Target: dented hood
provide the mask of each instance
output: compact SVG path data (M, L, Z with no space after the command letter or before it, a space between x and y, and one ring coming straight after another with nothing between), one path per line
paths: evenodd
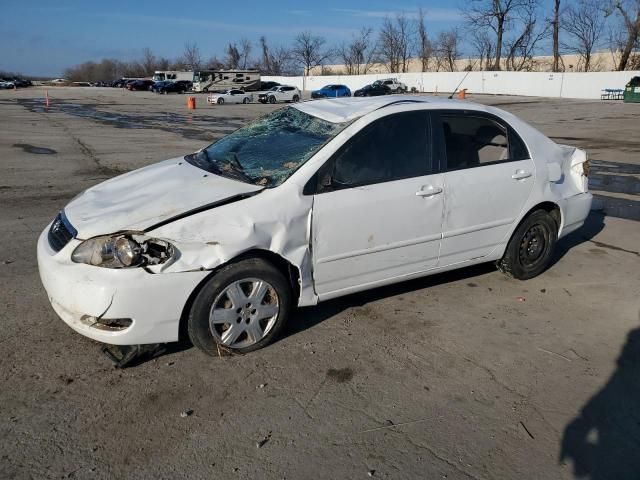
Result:
M192 210L215 204L236 196L254 193L263 189L262 187L211 174L186 162L181 157L145 167L111 179L88 189L69 203L65 208L66 215L70 222L78 231L78 238L85 239L96 236L126 230L142 231L153 225L170 220Z

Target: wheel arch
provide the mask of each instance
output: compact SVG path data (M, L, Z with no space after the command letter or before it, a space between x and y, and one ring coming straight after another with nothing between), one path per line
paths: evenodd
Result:
M535 211L539 210L543 210L550 214L556 223L557 227L557 231L558 235L561 230L563 218L560 206L558 204L551 201L545 201L540 203L539 203L529 209L522 217L511 234L512 236L515 231L525 219Z
M179 341L185 341L188 339L187 326L188 317L194 301L196 297L205 284L221 269L231 264L250 258L259 258L264 260L278 269L288 280L292 289L292 299L297 306L300 296L300 283L301 273L299 268L280 255L271 251L262 249L251 249L240 254L224 263L219 265L210 271L208 275L200 281L190 294L182 309L179 325Z

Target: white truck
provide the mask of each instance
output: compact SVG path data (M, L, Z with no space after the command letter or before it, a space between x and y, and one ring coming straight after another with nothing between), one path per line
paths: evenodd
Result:
M300 102L301 96L300 92L296 86L279 85L274 87L269 90L258 95L258 101L262 103L292 102Z
M372 83L377 84L381 84L385 85L391 89L392 93L404 93L408 91L407 87L403 82L399 82L397 78L389 78L385 79L379 79Z

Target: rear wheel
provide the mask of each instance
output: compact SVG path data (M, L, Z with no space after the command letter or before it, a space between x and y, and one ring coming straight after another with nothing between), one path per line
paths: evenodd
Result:
M292 99L292 100L294 103L298 102L300 98L299 97L298 95L294 95Z
M292 298L291 288L285 276L271 264L259 258L250 258L226 266L209 279L196 296L188 318L188 334L193 344L208 355L218 355L218 346L241 353L245 353L262 348L274 340L285 324L291 312Z
M522 280L533 278L547 269L551 261L557 238L558 225L555 220L546 210L536 210L523 220L514 233L508 244L503 257L497 263L498 268L504 273L515 278Z

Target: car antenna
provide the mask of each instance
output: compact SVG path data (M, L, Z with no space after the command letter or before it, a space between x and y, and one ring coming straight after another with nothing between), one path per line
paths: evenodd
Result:
M460 82L455 89L448 97L448 99L452 99L455 94L458 90L467 77L469 73L473 70L473 66L474 67L476 62L474 62L468 70Z

